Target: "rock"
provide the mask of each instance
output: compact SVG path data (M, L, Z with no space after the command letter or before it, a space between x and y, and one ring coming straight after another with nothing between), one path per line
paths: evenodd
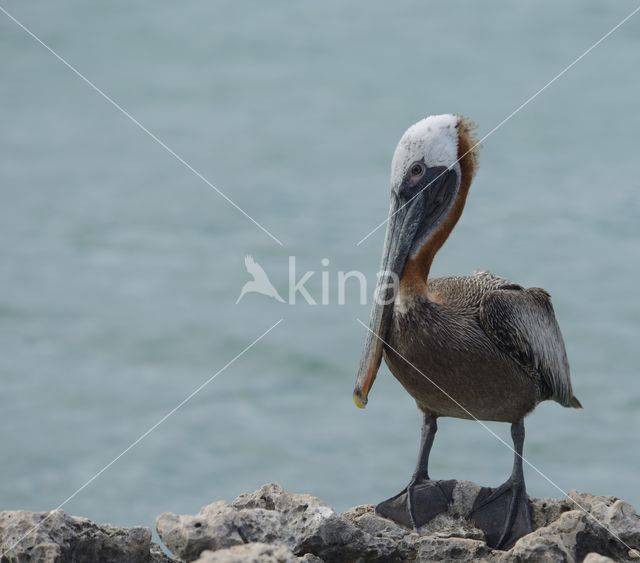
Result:
M146 563L150 562L151 546L151 530L145 527L119 528L108 525L98 525L87 519L69 516L61 510L49 512L5 511L0 513L0 548L2 552L1 559L3 563L44 562L42 563L84 563L90 561L99 561L103 563ZM163 560L155 559L158 563Z
M245 543L243 539L239 534L233 520L234 511L225 501L220 501L211 504L201 510L197 516L180 516L173 514L165 513L158 516L156 522L157 529L165 546L174 554L185 560L190 561L198 558L203 551L208 550L214 551ZM267 527L267 522L265 518L265 527Z
M203 563L312 563L355 562L392 563L399 562L422 563L440 561L507 563L545 562L550 563L585 563L634 562L640 560L640 518L631 505L617 498L572 492L564 499L530 499L534 531L518 540L509 551L498 551L487 546L483 533L464 517L471 509L479 487L470 482L456 482L448 512L439 515L416 532L377 515L372 505L358 506L340 514L312 495L288 493L276 484L266 485L254 493L241 495L232 502L219 501L206 506L196 515L161 514L157 519L157 530L165 545L182 560ZM60 510L40 513L22 511L0 512L0 562L5 563L169 563L176 561L151 542L151 531L146 527L123 528L97 524L87 519L70 516Z
M341 516L317 498L310 495L286 493L279 485L269 483L254 493L240 495L233 503L217 502L207 506L194 516L180 516L169 513L160 514L156 521L156 528L163 542L171 552L186 561L195 560L205 548L213 551L253 542L284 545L298 556L309 554L316 555L324 561L349 561L364 557L371 561L387 561L398 557L398 546L391 538L372 536Z
M309 495L288 493L276 484L266 485L254 493L241 495L231 503L220 501L206 506L196 515L186 516L164 513L157 518L156 526L162 540L172 553L184 560L202 563L248 561L276 563L304 561L308 563L355 562L383 562L480 561L500 563L551 562L576 562L635 561L640 547L640 518L629 504L615 498L573 492L565 499L531 499L531 510L534 532L521 538L508 552L487 547L483 533L464 518L471 508L479 487L470 482L458 482L452 496L453 500L447 513L439 515L416 532L377 515L372 505L357 506L340 515L319 499Z
M617 561L632 561L638 557L637 553L640 548L640 518L629 504L612 497L597 496L572 491L567 498L561 500L541 499L534 500L534 514L536 505L543 510L538 510L536 524L543 524L530 534L520 539L510 551L505 561L541 560L558 562L571 561L583 561L591 552L612 558Z
M452 537L448 538L432 537L425 537L419 541L414 560L417 562L454 561L462 561L466 562L477 561L496 561L497 557L484 541Z
M615 563L614 559L595 553L589 553L582 563Z
M205 550L195 563L323 563L320 559L312 555L308 554L302 557L297 557L288 548L283 545L271 545L257 542L255 543L244 544L215 551Z
M161 547L156 544L151 543L149 563L177 563L176 560L171 557L164 552Z

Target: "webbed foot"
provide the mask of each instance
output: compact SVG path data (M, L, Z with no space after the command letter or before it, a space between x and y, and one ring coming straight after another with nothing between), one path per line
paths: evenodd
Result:
M480 529L485 533L487 543L490 547L500 549L510 549L518 539L531 532L532 530L529 500L523 483L515 479L511 479L497 488L483 487L476 497L473 508L468 518Z
M415 529L419 528L427 523L439 514L448 511L456 481L454 480L438 481L418 478L411 481L408 486L395 496L378 504L375 509L377 514L393 521L398 524Z

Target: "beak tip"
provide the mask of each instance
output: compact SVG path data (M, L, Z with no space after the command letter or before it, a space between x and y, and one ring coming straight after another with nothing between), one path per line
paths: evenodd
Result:
M358 408L363 409L366 407L367 402L368 402L366 397L362 396L362 394L356 389L353 394L353 399L354 403Z

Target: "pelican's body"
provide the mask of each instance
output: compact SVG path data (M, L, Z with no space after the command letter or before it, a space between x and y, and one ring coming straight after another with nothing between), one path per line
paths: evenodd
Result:
M490 273L483 272L471 276L449 277L429 280L428 294L404 301L400 298L396 301L386 339L389 345L384 352L384 358L391 371L415 400L422 411L431 415L505 422L517 422L526 416L542 400L553 398L566 403L566 399L553 388L554 383L545 377L544 371L518 354L507 335L500 332L500 326L514 334L512 312L498 309L495 302L511 301L519 312L520 322L526 325L537 323L536 316L553 328L555 321L548 294L539 288L525 289ZM559 360L559 370L567 364L562 338L550 341Z
M482 489L469 516L486 533L489 543L500 548L510 544L532 528L522 469L523 420L542 400L553 399L564 406L579 408L581 404L573 395L566 352L548 293L540 288L528 289L487 272L466 276L431 279L428 275L434 258L461 217L477 164L476 146L469 123L458 115L431 116L410 127L400 140L393 157L391 180L391 203L376 302L372 310L354 395L355 404L364 408L382 358L424 414L419 461L410 483L400 494L377 506L378 513L417 527L445 510L450 500L450 484L429 479L428 460L440 416L511 423L515 455L513 471L508 481L496 489Z

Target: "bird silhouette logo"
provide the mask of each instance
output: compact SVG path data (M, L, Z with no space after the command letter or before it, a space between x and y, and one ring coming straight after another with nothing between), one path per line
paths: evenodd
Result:
M281 297L276 289L270 281L264 269L254 260L252 256L247 255L244 260L246 269L249 274L254 279L245 283L236 302L237 305L246 293L258 293L273 298L282 303L286 301Z

